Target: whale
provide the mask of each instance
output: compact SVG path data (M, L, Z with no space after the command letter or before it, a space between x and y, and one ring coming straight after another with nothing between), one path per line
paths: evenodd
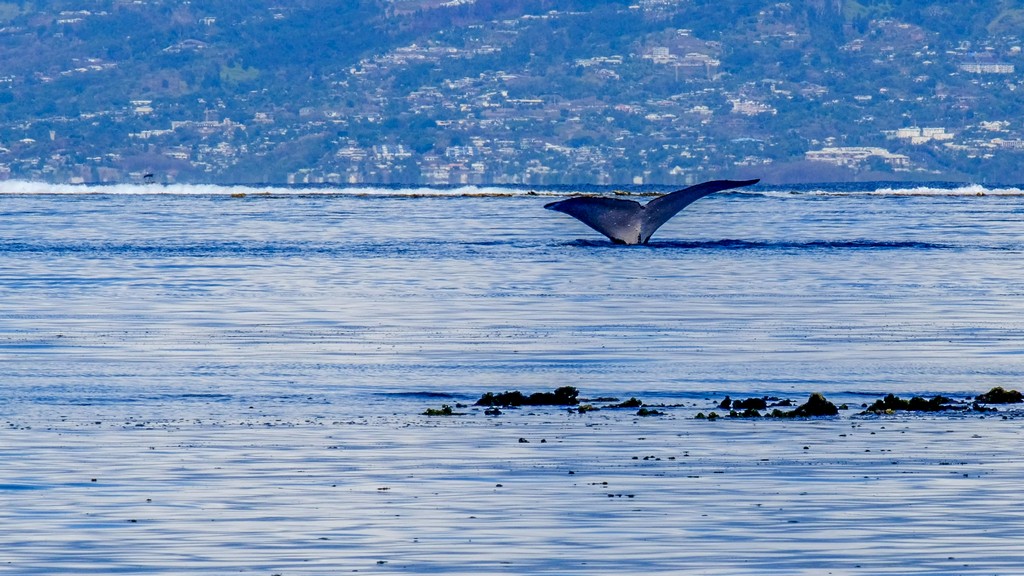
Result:
M746 180L717 180L704 182L654 198L644 205L629 199L589 196L579 196L546 204L543 208L568 214L609 238L613 243L629 245L647 244L654 232L684 208L699 199L716 192L756 184L760 179Z

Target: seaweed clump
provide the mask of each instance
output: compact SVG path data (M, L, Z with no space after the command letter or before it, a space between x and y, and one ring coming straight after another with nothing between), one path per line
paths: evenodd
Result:
M797 407L795 410L784 412L777 408L770 414L775 418L812 418L818 416L834 416L839 414L839 408L834 404L825 399L823 394L816 392L809 397L806 402Z
M799 406L794 410L786 413L787 417L807 417L834 416L838 414L839 409L836 405L829 401L820 393L812 393L806 403Z
M644 404L642 401L632 396L630 399L619 403L606 406L605 408L613 409L620 408L641 408Z
M761 410L765 410L770 407L777 407L781 406L788 407L793 405L792 401L771 396L766 396L758 398L754 397L736 400L732 400L730 396L726 396L717 407L724 409L731 409L734 411L744 410L743 414L748 416L757 414Z
M440 409L431 408L427 408L423 414L423 415L428 416L452 416L458 414L453 411L453 408L447 404L443 404Z
M767 408L769 400L777 400L769 397L755 398L750 398L733 400L728 395L719 403L718 407L722 409L745 410L749 411L754 410L763 410Z
M975 403L988 404L1007 404L1024 402L1024 394L1016 390L1006 390L1001 387L994 387L988 392L980 395L975 398Z
M926 399L918 395L906 400L889 393L884 399L877 400L865 410L864 414L892 414L898 411L927 412L937 412L955 410L964 410L962 406L954 404L954 400L944 396L938 395L930 399Z
M474 404L478 406L496 406L507 407L530 406L550 406L554 405L565 406L578 404L578 389L571 386L565 386L556 389L552 392L537 392L527 395L517 390L498 393L487 392Z
M733 401L732 406L734 410L763 410L767 408L768 404L767 405L768 398L748 398L746 399Z
M776 407L769 413L765 413L763 417L776 418L803 418L827 416L836 416L840 410L836 405L829 401L820 393L812 393L806 402L793 410L787 411L780 410L777 406L789 406L793 404L788 400L771 405ZM744 410L741 412L736 409L730 411L729 416L733 418L759 418L763 416L759 410L768 408L767 402L778 399L767 398L753 398L742 401L732 401L732 407Z

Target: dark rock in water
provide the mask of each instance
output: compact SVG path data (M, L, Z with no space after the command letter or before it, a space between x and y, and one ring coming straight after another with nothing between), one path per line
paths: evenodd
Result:
M659 411L654 409L650 409L642 407L637 411L637 416L647 417L648 416L655 416L664 415L664 412Z
M475 404L479 406L503 406L507 407L516 406L570 405L577 405L579 390L571 386L559 387L552 392L537 392L527 396L519 391L508 391L496 394L491 392L485 393Z
M730 409L732 401L730 396L727 395L720 403L718 407L722 409Z
M930 412L935 412L953 410L964 410L963 406L955 405L953 399L938 395L929 400L922 397L915 396L908 400L902 399L890 393L886 397L871 404L864 413L871 414L889 414L899 411Z
M1019 403L1024 402L1024 394L1016 390L1006 390L1001 387L994 387L988 392L980 395L975 398L975 403L988 404L1002 404Z
M484 411L485 415L492 416L497 416L502 414L502 411L497 407L492 407L490 408L489 408Z
M767 406L767 398L746 398L748 399L734 401L732 405L733 409L738 410L764 410Z

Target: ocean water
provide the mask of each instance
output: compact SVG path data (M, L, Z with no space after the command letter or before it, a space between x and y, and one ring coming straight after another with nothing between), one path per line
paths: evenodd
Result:
M1010 573L1023 562L1024 506L1018 493L1020 426L1014 406L1002 409L1008 420L975 415L864 417L858 407L886 394L971 397L992 388L1024 386L1024 191L1016 188L867 185L753 188L713 195L693 204L658 231L648 246L616 246L572 218L541 206L574 191L477 188L438 190L155 186L75 187L0 182L0 525L0 572L23 574L183 573L332 574L354 571L388 573L766 573ZM489 419L470 405L483 391L544 391L567 384L589 397L611 396L667 405L665 416L647 420L619 410L572 415L559 408L514 411ZM813 391L850 406L836 420L696 422L724 396L776 396L800 401ZM443 403L465 405L463 417L437 420L420 414Z
M570 217L541 209L556 193L498 189L418 190L297 190L177 187L156 195L151 187L80 189L55 187L0 195L0 349L4 386L30 401L40 393L66 400L81 395L109 403L147 395L220 394L234 398L252 394L316 393L347 402L372 401L383 393L436 392L477 396L484 391L575 386L593 395L704 396L708 394L975 393L1024 381L1024 274L1024 197L1010 189L768 189L716 194L689 207L657 232L649 246L617 247Z

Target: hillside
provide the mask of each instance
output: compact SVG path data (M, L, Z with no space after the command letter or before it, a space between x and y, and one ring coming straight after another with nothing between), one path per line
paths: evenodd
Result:
M981 182L1024 182L1024 118L1022 40L1024 1L944 3L921 0L799 0L788 2L642 0L637 2L418 0L246 2L98 1L0 2L0 177L79 183L137 181L150 172L161 182L245 182L617 184L678 184L715 177L759 176L774 182L841 180L961 180Z

